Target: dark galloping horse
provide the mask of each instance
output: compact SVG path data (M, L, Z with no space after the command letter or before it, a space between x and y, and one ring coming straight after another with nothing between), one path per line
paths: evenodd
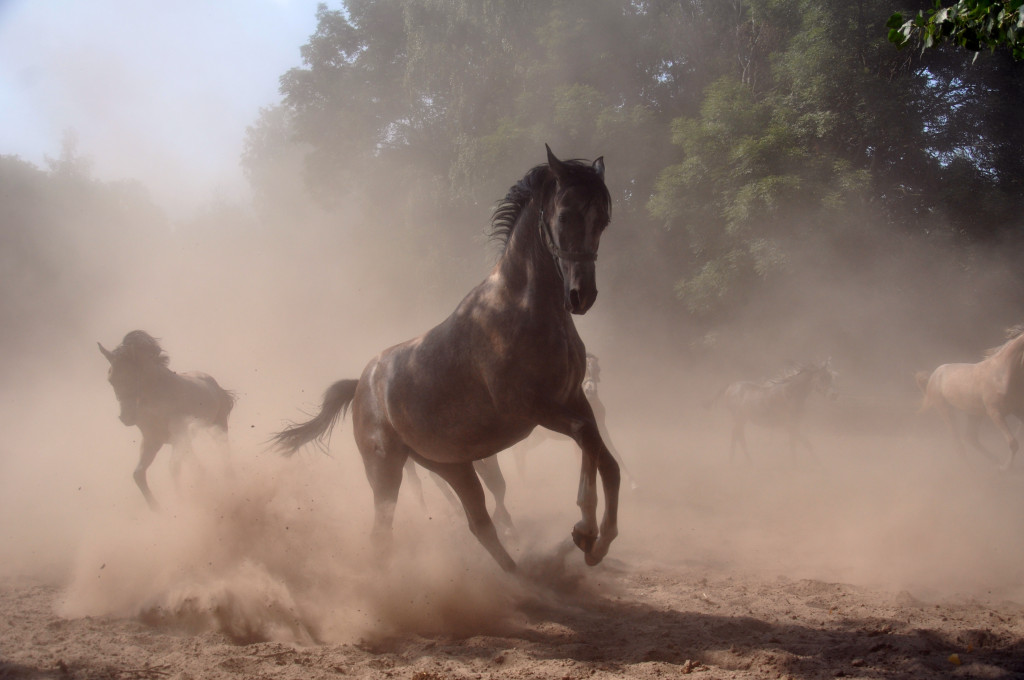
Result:
M708 406L719 400L723 401L733 420L730 459L734 458L738 444L749 462L750 458L745 435L745 425L749 422L766 427L780 427L785 429L789 435L791 454L795 457L800 443L813 455L813 448L809 440L801 433L800 428L807 398L816 391L833 400L837 395L835 388L836 373L831 369L831 361L820 363L800 366L763 382L742 381L733 383L724 388Z
M988 351L982 361L975 363L954 363L941 365L929 374L920 372L916 378L924 393L921 412L933 407L940 413L950 431L958 451L963 454L963 443L955 419L955 411L963 411L967 417L967 438L972 446L991 459L996 459L982 445L979 439L979 431L983 418L988 417L1005 438L1009 451L1008 459L1000 466L1005 470L1009 469L1019 448L1019 442L1010 429L1006 420L1010 415L1024 421L1024 328L1017 326L1008 330L1009 339L1002 345Z
M515 570L515 563L502 545L486 508L483 490L473 465L524 439L538 425L573 438L583 451L578 497L582 517L571 533L589 565L600 563L616 535L620 469L603 441L582 385L586 351L570 315L587 313L597 297L595 266L600 238L610 219L611 199L604 182L604 162L560 161L547 149L548 163L535 167L511 188L492 216L492 235L504 243L504 249L491 274L465 297L448 318L421 336L385 350L367 364L359 380L340 380L327 389L319 415L274 436L277 444L290 453L309 441L328 438L333 425L351 404L355 439L375 498L374 536L380 550L390 544L395 506L405 461L409 458L446 480L463 504L471 531L505 571ZM600 472L605 498L604 518L597 523L597 476Z
M148 487L146 472L160 449L169 442L173 446L172 473L177 480L183 456L191 452L190 424L194 422L214 428L226 437L228 425L227 421L235 400L233 393L225 390L208 374L195 372L177 374L168 368L169 359L156 340L144 331L136 330L128 333L118 347L110 352L98 343L100 351L110 363L108 377L120 405L120 420L127 426L137 426L141 432L140 458L134 473L135 480L150 507L157 511L158 505Z

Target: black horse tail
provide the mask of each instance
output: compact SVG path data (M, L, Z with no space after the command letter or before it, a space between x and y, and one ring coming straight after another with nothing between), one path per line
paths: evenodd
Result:
M274 444L287 456L291 455L305 444L315 441L323 447L329 442L331 433L339 418L344 416L354 397L359 380L338 380L326 390L320 412L306 423L295 424L271 437Z

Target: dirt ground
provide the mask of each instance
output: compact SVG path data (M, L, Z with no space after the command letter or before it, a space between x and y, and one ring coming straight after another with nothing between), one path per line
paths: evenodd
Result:
M520 567L515 577L500 572L468 534L463 520L426 478L423 504L406 490L400 502L394 555L383 565L369 554L370 498L351 444L340 434L330 458L313 452L288 461L257 453L238 464L248 446L242 441L224 475L209 463L177 493L155 465L152 485L170 506L158 516L146 510L124 471L118 491L95 495L75 511L89 517L74 530L75 553L64 561L41 547L0 581L0 678L361 678L440 680L483 678L852 678L1024 677L1024 581L1021 577L1024 474L938 453L946 443L931 420L914 430L876 426L872 437L828 426L828 413L818 413L817 458L791 459L779 434L751 431L752 462L728 461L727 439L714 416L704 424L705 438L682 441L664 432L625 431L617 448L634 452L628 463L637 484L624 483L620 535L604 564L589 569L566 537L578 513L575 506L576 453L555 441L527 455L524 469L503 457L517 534L505 537Z

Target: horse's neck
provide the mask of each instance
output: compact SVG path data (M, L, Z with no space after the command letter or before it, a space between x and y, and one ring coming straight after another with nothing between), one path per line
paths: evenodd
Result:
M518 297L528 301L527 309L532 313L547 311L552 307L565 317L561 278L556 261L542 241L540 230L541 215L538 206L531 202L516 222L497 268L502 284Z
M1006 343L994 356L1004 357L1011 361L1021 362L1024 357L1024 332L1012 340Z
M170 383L177 374L166 366L161 364L152 364L145 367L140 373L140 388L148 393L162 390Z
M783 390L790 399L797 402L802 402L806 400L812 390L812 381L813 375L805 370L789 378L783 385Z

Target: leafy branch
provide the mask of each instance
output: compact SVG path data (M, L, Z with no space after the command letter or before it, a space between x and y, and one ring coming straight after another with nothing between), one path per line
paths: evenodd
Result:
M967 50L978 52L984 48L1009 47L1015 59L1024 59L1024 0L962 0L950 6L945 6L938 0L934 8L908 19L899 13L894 13L887 22L888 40L901 48L912 42L919 43L926 49L936 46L947 40Z

